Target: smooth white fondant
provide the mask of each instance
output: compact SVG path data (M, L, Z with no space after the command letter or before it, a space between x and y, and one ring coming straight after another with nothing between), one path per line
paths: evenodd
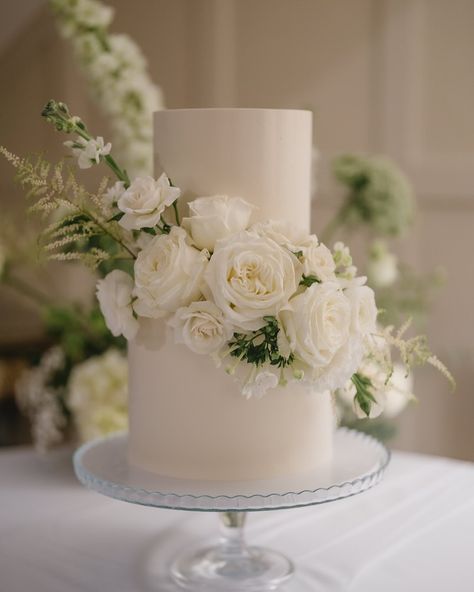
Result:
M184 478L229 480L264 479L303 472L331 459L334 422L333 407L329 393L308 394L302 386L295 383L271 391L261 398L245 399L241 394L240 385L221 368L216 368L209 357L195 354L182 345L176 345L163 323L164 341L156 352L129 342L130 428L128 456L132 463L160 474ZM305 111L250 109L205 109L156 112L154 123L156 176L164 170L183 193L186 201L198 196L221 194L242 197L257 207L252 221L269 219L286 220L309 232L310 219L311 114Z

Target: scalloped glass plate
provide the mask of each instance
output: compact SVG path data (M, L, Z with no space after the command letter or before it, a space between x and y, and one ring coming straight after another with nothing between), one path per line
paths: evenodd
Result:
M129 463L126 456L127 434L119 434L87 443L77 450L74 456L74 467L78 478L87 487L107 496L133 503L164 508L198 511L247 511L280 509L324 503L351 496L366 490L379 482L390 459L390 454L386 447L374 438L353 430L341 428L335 432L333 458L330 462L310 472L277 479L246 481L204 481L170 478L140 468Z

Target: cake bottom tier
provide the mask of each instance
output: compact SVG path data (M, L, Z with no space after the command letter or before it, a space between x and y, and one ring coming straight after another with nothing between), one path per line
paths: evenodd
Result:
M271 390L264 397L247 399L241 395L239 385L208 357L194 354L185 347L168 341L157 351L151 351L132 343L129 344L130 431L127 457L131 463L154 472L172 477L208 480L253 480L285 476L309 471L331 459L333 434L335 423L330 393L310 394L297 383Z

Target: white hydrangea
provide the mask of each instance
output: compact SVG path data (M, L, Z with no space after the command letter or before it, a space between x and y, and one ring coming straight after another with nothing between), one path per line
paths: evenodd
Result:
M81 441L85 441L114 432L126 430L128 425L127 399L128 395L128 365L126 357L115 349L110 349L100 356L93 357L74 367L71 373L67 387L67 403L73 414L73 421Z

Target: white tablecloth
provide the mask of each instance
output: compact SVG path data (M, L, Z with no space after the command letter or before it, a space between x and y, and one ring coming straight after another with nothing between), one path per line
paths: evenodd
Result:
M297 574L283 590L290 592L346 591L357 592L421 592L474 592L474 465L440 458L394 452L391 464L382 483L366 493L330 504L298 509L249 514L247 533L250 542L275 548L291 557L296 564ZM186 546L216 535L217 519L213 514L184 512L143 507L112 500L85 489L75 480L70 463L70 453L62 450L42 459L29 449L0 451L0 592L169 592L177 590L167 577L166 567L172 557Z

